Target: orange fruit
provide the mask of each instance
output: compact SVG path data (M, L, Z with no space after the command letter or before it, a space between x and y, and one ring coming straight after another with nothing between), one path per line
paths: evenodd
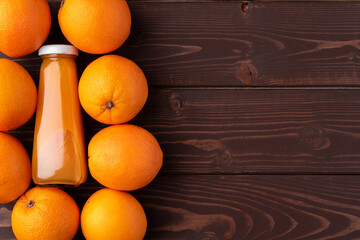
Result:
M36 87L30 75L22 66L17 63L7 59L0 59L0 123L0 131L5 131L17 128L23 125L31 118L35 111L37 100L37 92Z
M0 132L0 204L2 204L13 201L25 192L29 186L31 182L31 171L30 160L26 150L19 140L12 136L6 133Z
M11 218L12 229L17 239L22 240L47 240L51 239L62 240L66 240L73 239L79 226L80 213L77 205L70 195L57 188L36 187L31 189L21 196L14 206Z
M126 122L130 120L138 114L143 107L147 99L148 93L148 88L146 78L142 71L135 63L128 59L115 55L107 55L97 59L88 65L81 76L79 83L79 96L81 104L85 111L92 117L98 121L107 124L118 124Z
M143 187L150 183L155 177L161 168L163 161L163 154L157 141L153 135L141 127L129 124L124 124L120 125L116 125L105 128L98 132L91 140L88 147L89 161L88 161L90 173L98 182L107 187L114 189L128 191L138 189Z
M85 52L95 54L104 54L115 50L123 44L130 34L131 22L131 16L129 8L125 0L71 0L66 0L62 5L58 13L58 20L62 32L69 42L79 49Z
M0 51L9 56L10 57L21 57L29 54L37 50L46 40L50 31L51 23L51 15L49 6L47 0L0 0Z
M145 213L139 202L129 193L108 189L101 189L93 194L87 201L84 206L81 213L81 228L84 235L87 240L111 239L142 240L146 234L147 222Z

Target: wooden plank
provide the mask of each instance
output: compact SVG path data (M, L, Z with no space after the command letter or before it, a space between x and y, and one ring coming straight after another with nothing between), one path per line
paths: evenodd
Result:
M0 239L5 240L16 239L13 234L12 230L11 229L11 214L15 201L12 202L7 204L0 204Z
M136 2L129 2L132 13L133 21L132 33L126 44L114 53L134 59L146 73L150 85L159 86L242 86L246 85L257 86L358 86L360 73L360 42L359 38L360 28L360 2L283 2L251 3L247 13L242 12L241 2L180 3L152 2ZM57 24L58 1L50 3L53 15L53 27L47 43L66 43ZM38 78L40 60L35 54L17 60L29 70L34 78ZM80 73L97 56L82 53L78 60Z
M285 90L253 89L154 89L150 92L148 101L144 109L132 122L147 129L155 135L159 141L164 152L165 159L162 174L189 174L199 173L204 174L215 173L219 174L250 173L360 173L359 151L360 141L360 90L313 90L289 89ZM12 133L22 141L31 153L34 120ZM85 114L85 125L87 142L98 131L106 126L95 121Z
M148 231L145 239L172 239L176 240L199 239L219 239L230 240L253 239L277 239L281 240L294 239L356 239L360 234L360 176L247 176L232 175L228 176L165 176L159 177L149 186L134 193L144 207L148 218ZM88 183L81 187L67 190L76 200L81 208L89 196L102 186L95 183ZM76 239L82 239L80 232ZM0 228L0 237L4 230Z

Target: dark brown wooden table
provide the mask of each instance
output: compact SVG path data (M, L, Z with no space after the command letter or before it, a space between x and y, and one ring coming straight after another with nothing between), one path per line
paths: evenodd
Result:
M163 2L131 1L130 5L133 19L132 33L127 42L114 53L133 59L144 70L150 86L149 98L144 110L131 122L147 129L157 137L164 152L164 165L158 177L147 187L133 193L144 206L148 219L147 239L201 239L205 240L274 239L360 239L360 2L259 2L243 3L239 1L223 2ZM89 196L102 187L91 178L80 188L65 189L77 202L81 208ZM10 218L14 202L0 206L0 239L13 239ZM30 153L32 148L34 117L28 124L11 133L20 139ZM37 84L41 59L34 53L17 61L27 69ZM56 0L50 3L53 14L53 27L47 43L66 43L56 22L56 16L60 1ZM105 126L92 119L84 113L87 142L98 131ZM81 53L78 59L79 74L97 56ZM80 229L76 239L83 239Z

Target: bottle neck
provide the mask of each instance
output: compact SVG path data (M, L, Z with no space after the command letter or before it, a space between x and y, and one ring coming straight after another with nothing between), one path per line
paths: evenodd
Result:
M77 56L76 55L68 54L45 54L40 56L42 57L40 58L45 59L53 59L66 58L70 58L75 60Z

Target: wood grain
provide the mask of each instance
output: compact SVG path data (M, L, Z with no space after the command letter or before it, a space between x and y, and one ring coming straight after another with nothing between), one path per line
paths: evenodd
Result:
M149 186L134 193L144 207L148 218L148 231L145 239L169 239L180 240L199 239L208 240L277 239L281 240L296 239L357 239L360 235L360 176L233 176L165 176L159 177ZM74 197L81 207L92 193L101 187L97 183L89 182L82 187L65 190ZM11 209L11 205L1 205L0 209ZM0 237L6 230L0 227ZM76 239L82 239L80 231Z
M164 152L164 163L163 174L198 174L270 173L360 173L359 157L360 135L360 90L313 90L289 89L285 90L235 89L154 89L150 91L148 102L144 109L131 123L144 127L154 134L159 141ZM31 153L34 119L30 123L12 133L24 143L29 152ZM86 142L98 131L107 126L97 122L85 114Z
M360 239L360 163L359 159L360 131L360 51L360 2L253 2L244 5L241 1L182 3L158 0L154 2L144 1L129 1L133 21L132 32L125 45L113 53L133 59L144 70L151 88L148 101L142 112L131 122L147 129L157 137L164 152L164 167L152 184L134 193L144 207L148 218L148 231L145 239L204 240L276 239L280 240L297 239ZM81 209L90 195L102 187L90 176L87 183L78 188L65 189L76 201ZM0 205L0 239L15 239L11 229L12 203ZM52 29L46 44L67 43L57 23L57 16L60 0L49 0L52 13ZM34 116L25 126L10 132L22 141L30 154L32 150ZM37 53L15 60L25 67L37 83L41 61ZM97 122L84 113L85 134L87 143L95 133L107 126ZM80 75L90 62L100 56L81 53L77 61ZM84 239L80 229L75 239Z
M150 85L159 86L305 86L360 86L360 63L360 2L283 2L251 3L246 13L242 11L241 2L180 3L158 2L136 2L129 2L132 14L133 22L132 32L126 44L114 53L128 57L138 63L147 76ZM53 15L53 27L47 43L67 43L57 24L57 13L60 2L50 2ZM35 53L19 60L37 80L40 60ZM97 56L82 53L78 60L80 73Z

